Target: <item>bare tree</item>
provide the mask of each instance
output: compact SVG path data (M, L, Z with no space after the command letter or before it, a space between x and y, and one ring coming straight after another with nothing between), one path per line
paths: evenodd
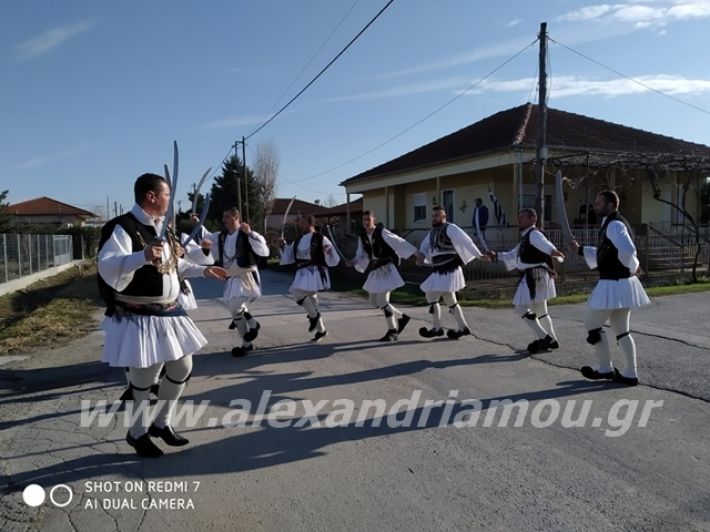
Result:
M330 193L324 202L323 202L326 207L333 207L337 205L338 204L336 198L335 200L335 196L331 193L331 195Z
M263 199L265 207L268 211L274 199L280 163L280 156L276 147L272 140L264 140L257 145L256 152L256 161L254 167L255 175L260 188L260 193Z

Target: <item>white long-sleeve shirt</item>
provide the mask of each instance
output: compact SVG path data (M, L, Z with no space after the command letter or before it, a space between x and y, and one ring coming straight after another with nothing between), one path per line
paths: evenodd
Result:
M145 257L144 250L133 252L132 238L120 225L116 225L110 237L101 248L98 258L98 272L102 279L117 292L124 290L132 281L136 271L142 267L151 264ZM180 289L179 277L202 277L205 267L197 265L179 258L176 271L163 275L163 287L162 294L157 297L145 297L117 295L117 299L124 302L137 304L150 303L169 304L177 300ZM153 219L141 209L139 205L135 205L130 212L143 224L155 227L156 234L160 234L165 219L161 218ZM171 258L171 251L167 241L163 245L162 262L167 263Z
M609 223L606 229L606 235L618 251L618 257L621 264L628 268L632 275L637 271L640 265L637 255L637 251L632 238L626 226L622 221L614 220ZM594 269L598 268L597 261L597 248L593 246L583 246L583 256L589 268ZM602 227L606 220L606 216L602 221Z
M386 229L382 229L382 237L386 244L392 248L400 258L407 259L413 255L418 250L415 246L399 236L394 234ZM365 251L362 243L362 239L358 239L358 245L355 257L355 269L361 273L365 272L371 259ZM374 232L366 235L372 246ZM379 258L373 255L373 259Z
M529 264L521 261L518 255L520 244L518 243L512 250L505 252L501 252L497 254L498 260L503 262L507 270L524 270L539 266L544 266L544 263ZM530 237L530 244L547 255L550 255L558 249L545 236L540 230L532 230L535 228L531 227L521 233L521 239L525 237L531 231L533 231Z
M449 224L447 230L447 235L451 241L454 247L456 252L464 264L467 264L473 260L483 255L468 234L455 224ZM432 264L435 256L443 254L447 254L447 252L432 249L430 243L430 236L431 232L429 232L421 243L419 250L425 257L424 264Z
M223 267L227 270L230 275L235 275L239 269L236 259L236 254L238 239L243 238L249 238L249 243L254 253L259 256L264 257L268 257L270 252L267 244L265 238L254 230L248 235L238 227L233 233L227 234L224 243L224 262ZM220 232L206 234L206 238L212 241L211 253L212 257L215 261L219 259L219 238ZM250 268L255 269L256 265Z
M311 260L311 242L313 233L309 233L302 236L298 245L298 249L294 251L295 242L284 246L280 252L281 254L280 265L286 265L294 264L298 260ZM323 236L323 243L326 265L330 267L336 266L340 261L340 256L335 252L333 244L327 237Z

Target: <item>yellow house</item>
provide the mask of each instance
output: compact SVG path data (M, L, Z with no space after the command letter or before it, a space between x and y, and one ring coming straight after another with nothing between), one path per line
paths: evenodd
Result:
M385 225L401 233L426 229L430 224L431 207L441 204L446 208L449 220L463 227L471 228L476 198L481 198L490 210L489 228L501 225L494 213L494 196L511 224L515 223L518 208L534 206L537 188L534 176L537 106L529 103L500 112L342 182L350 202L350 194L362 194L365 208L374 210ZM565 177L565 207L569 220L578 225L595 222L586 218L586 208L600 189L615 188L622 199L622 211L633 224L659 225L681 223L675 208L656 199L653 194L660 192L660 197L673 203L683 203L692 217L703 216L704 198L710 195L710 147L580 115L549 108L547 112L547 160L545 184L545 220L552 225L557 221L554 188L554 172L559 168Z

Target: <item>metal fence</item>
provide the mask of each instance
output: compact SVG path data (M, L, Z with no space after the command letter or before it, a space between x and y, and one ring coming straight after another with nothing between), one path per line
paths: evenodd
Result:
M678 238L677 230L665 228L661 231L643 226L636 227L635 242L642 270L653 274L678 273L688 273L691 269L697 246L690 238ZM504 265L500 263L489 264L478 261L474 261L464 268L464 276L467 281L489 281L491 284L505 286L516 283L520 275L515 271L507 271ZM582 257L570 253L564 248L562 231L558 228L550 228L545 230L549 239L567 255L563 264L557 264L558 282L575 279L581 276L593 276ZM517 227L503 228L489 228L486 233L486 240L489 248L499 252L513 249L519 241L519 232ZM431 271L417 266L411 261L404 261L401 266L401 271L406 281L414 283L421 282ZM345 235L342 228L336 227L335 234L339 246L346 256L353 256L357 245L357 239L352 235ZM581 227L573 229L574 236L581 245L596 246L598 238L598 228L592 227L586 228ZM699 261L699 274L706 275L710 270L710 241L702 241ZM402 236L412 243L419 243L426 235L429 229L414 229L402 232ZM481 244L472 231L467 231L481 249Z
M69 235L42 235L20 234L0 234L0 283L6 282L40 272L44 270L71 262L73 257L72 253L73 237Z

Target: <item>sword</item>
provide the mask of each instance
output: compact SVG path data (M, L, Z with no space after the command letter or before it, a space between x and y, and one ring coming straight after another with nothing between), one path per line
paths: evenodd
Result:
M288 205L284 214L282 222L281 239L284 239L285 233L285 228L287 221L288 216L296 198L295 194L292 199L290 201Z
M208 193L205 197L202 211L199 218L199 222L193 229L188 237L185 242L181 244L183 248L186 248L190 241L195 240L198 234L201 230L207 217L211 202L211 195Z
M159 239L164 242L166 238L170 221L172 221L174 216L174 203L178 178L178 149L177 142L174 140L174 156L172 182L170 179L170 173L167 168L167 165L164 165L164 170L166 174L166 178L171 188L170 195L170 202L168 207Z
M481 231L480 226L479 218L480 212L477 207L475 219L475 227L477 236L485 253L488 252L489 248L485 239Z
M210 166L204 173L195 188L194 193L191 213L196 213L197 208L197 204L199 192L207 177L211 170Z
M346 259L342 252L341 252L337 246L333 232L331 227L329 223L328 225L327 223L326 228L329 236L333 247L342 260L346 261L349 259Z
M575 239L572 233L568 218L564 204L563 183L562 171L558 170L555 177L555 191L556 205L560 224L563 234L563 239L569 242Z

